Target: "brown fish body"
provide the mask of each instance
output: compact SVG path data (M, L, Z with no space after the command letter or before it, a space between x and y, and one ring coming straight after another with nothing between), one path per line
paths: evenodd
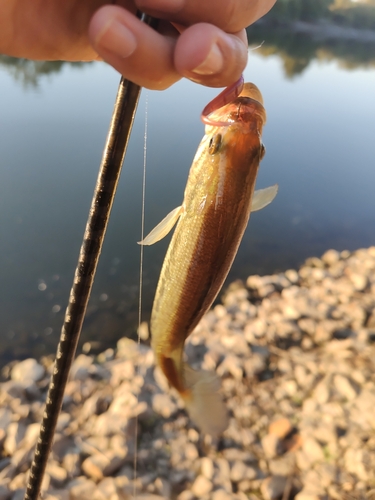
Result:
M233 262L249 219L253 194L260 161L265 153L261 138L262 127L265 120L265 111L261 102L245 95L256 93L261 98L259 91L250 83L244 90L238 98L212 115L229 123L224 127L206 126L206 134L201 141L190 171L185 191L183 204L179 213L179 219L164 261L154 301L151 320L152 345L157 362L171 385L188 401L192 398L191 386L197 382L197 376L191 383L190 371L182 361L184 342L211 305L220 290Z

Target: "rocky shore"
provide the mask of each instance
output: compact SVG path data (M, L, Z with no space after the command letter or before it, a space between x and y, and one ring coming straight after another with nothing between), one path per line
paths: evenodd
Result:
M44 500L112 500L136 498L140 500L206 500L287 499L306 500L370 500L375 498L375 247L354 252L329 250L320 258L309 258L300 269L270 276L250 276L245 283L234 283L227 292L222 303L209 312L191 336L186 347L186 353L193 367L216 371L222 380L222 393L230 414L230 424L219 441L201 435L188 418L181 403L155 367L151 349L125 338L119 341L116 350L107 350L96 358L81 354L75 360L44 481ZM21 500L42 415L51 366L48 362L29 359L6 367L0 387L0 500ZM148 336L147 324L141 327L141 338Z

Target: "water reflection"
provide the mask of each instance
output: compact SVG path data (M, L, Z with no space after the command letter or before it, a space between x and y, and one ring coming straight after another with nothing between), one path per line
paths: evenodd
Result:
M69 62L57 61L35 61L3 55L0 55L0 65L4 67L14 79L16 81L22 84L23 88L34 87L38 87L38 82L41 76L50 75L55 73L59 73L64 65L68 65L74 68L80 68L84 65L92 63Z
M53 78L46 78L46 68L40 73L35 69L37 88L15 85L8 60L1 59L0 134L0 323L2 360L54 352L59 334L119 79L112 69L101 63L86 64L79 68L66 64L51 65ZM263 47L251 53L245 76L262 90L268 115L264 137L267 153L260 170L258 188L279 182L279 195L271 206L253 215L229 279L243 278L252 273L270 273L296 266L308 256L322 254L328 247L353 249L375 243L374 155L375 103L373 97L375 71L358 67L353 72L341 67L341 60L316 59L323 49L302 47L300 39L273 42L272 31ZM138 274L141 204L145 94L143 94L112 214L84 327L82 343L88 340L100 343L100 349L112 344L121 335L135 333L138 313ZM218 91L181 81L167 92L148 92L149 108L148 171L146 193L146 232L156 225L169 211L180 204L190 163L204 130L198 119L201 109ZM144 292L144 320L148 318L158 274L168 241L163 241L145 251ZM291 80L283 77L285 54L304 70L297 79Z
M342 67L349 70L354 70L360 68L375 68L375 30L372 37L369 41L329 36L329 30L325 33L317 33L315 37L308 34L290 29L286 26L277 25L271 28L267 25L259 23L247 29L249 43L254 46L260 45L259 52L265 57L276 55L283 61L284 73L286 77L291 78L302 73L315 61L324 62L335 61Z

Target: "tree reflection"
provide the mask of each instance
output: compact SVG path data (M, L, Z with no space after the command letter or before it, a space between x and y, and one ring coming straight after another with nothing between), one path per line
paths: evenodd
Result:
M285 74L289 79L300 74L308 67L313 60L336 60L343 67L350 70L362 67L375 66L375 31L332 25L326 20L313 23L307 23L298 19L276 21L274 16L266 16L265 21L260 21L247 29L249 45L262 46L256 51L265 57L272 55L278 55L283 61ZM78 68L90 63L54 61L35 61L0 55L0 63L13 77L25 87L37 87L39 81L42 76L60 72L64 65L69 64ZM285 0L280 2L280 6L284 4L293 5ZM328 4L326 0L321 0L320 6ZM295 0L296 5L300 3L300 0Z
M42 76L60 72L64 65L68 64L78 68L90 63L56 61L36 61L25 59L12 57L4 55L0 55L0 63L17 82L21 83L24 88L33 87L37 87L39 81Z
M343 67L350 70L362 67L375 66L375 32L373 32L373 40L365 33L363 37L357 33L357 37L364 40L355 40L355 33L351 32L347 38L337 36L337 31L333 37L328 26L319 31L319 27L315 26L315 35L294 30L292 25L273 25L269 23L258 23L247 29L247 32L250 46L263 44L256 51L265 57L277 54L283 61L285 75L290 78L300 74L306 69L313 60L327 61L336 60Z

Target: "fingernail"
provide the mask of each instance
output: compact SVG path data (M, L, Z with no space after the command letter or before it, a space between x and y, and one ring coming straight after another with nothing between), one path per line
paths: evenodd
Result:
M137 46L137 42L135 37L131 31L125 26L115 19L110 19L103 27L95 39L96 44L101 46L103 48L125 58L130 56L135 50Z
M224 60L221 52L216 42L211 48L211 49L205 60L197 67L191 71L195 73L201 75L209 75L213 74L218 73L223 69Z

